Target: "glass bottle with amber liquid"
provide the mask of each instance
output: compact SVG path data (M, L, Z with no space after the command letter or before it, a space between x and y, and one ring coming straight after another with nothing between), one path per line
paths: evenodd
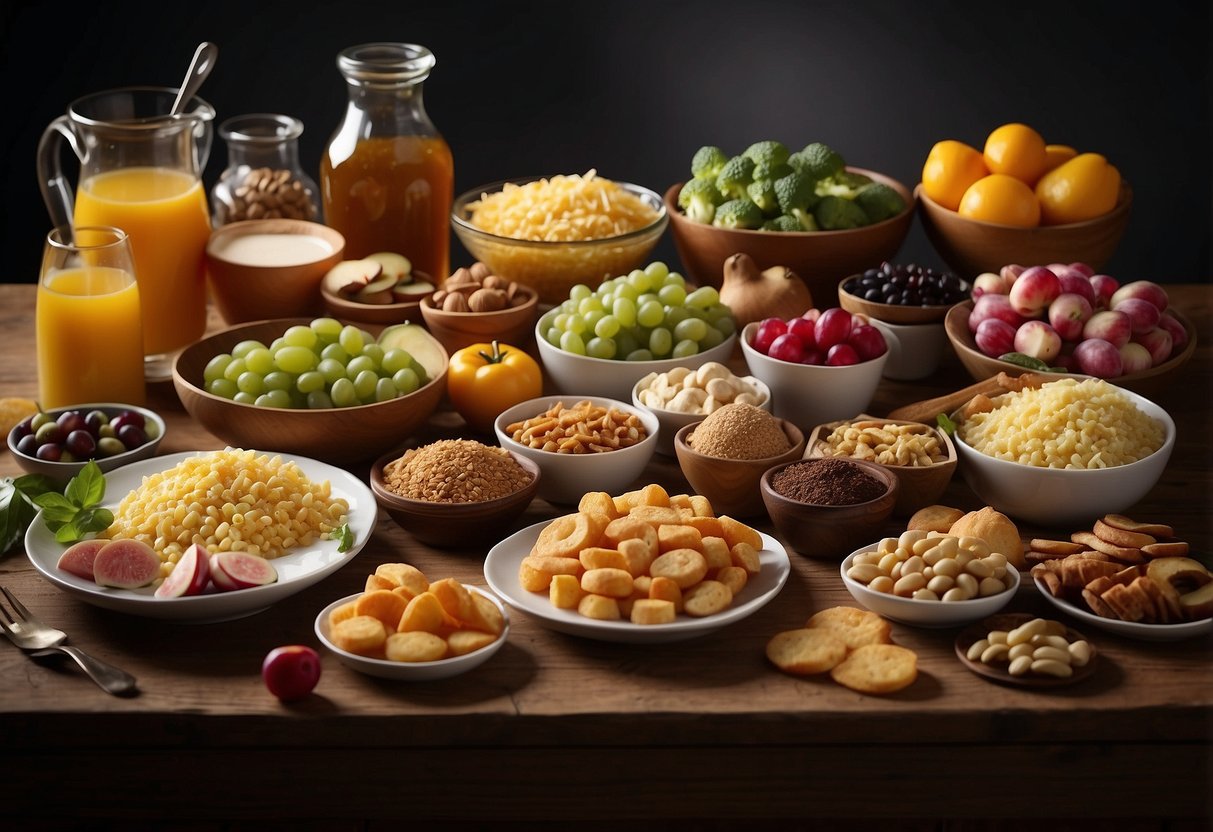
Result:
M414 272L423 270L439 282L449 274L449 221L453 192L453 161L451 151L427 115L422 98L422 85L436 61L431 51L419 45L398 43L374 43L346 48L338 56L336 65L348 84L349 102L345 117L332 136L321 161L321 189L325 223L344 234L346 258L360 258L379 251L399 252L411 260Z

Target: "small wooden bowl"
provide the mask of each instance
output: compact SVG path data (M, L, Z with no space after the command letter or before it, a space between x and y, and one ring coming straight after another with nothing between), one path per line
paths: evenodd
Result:
M839 306L853 314L862 314L872 319L899 325L916 325L942 322L953 305L925 306L911 306L873 302L852 294L843 288L847 282L862 275L855 274L847 277L840 281L837 288ZM968 286L968 281L963 281L963 285ZM966 294L970 288L965 288Z
M967 653L970 647L979 640L985 639L991 630L1010 631L1039 616L1026 613L1001 613L985 619L978 623L970 625L960 632L955 641L955 652L961 663L976 674L999 683L1019 687L1045 689L1072 685L1088 678L1095 673L1098 656L1095 646L1084 635L1066 626L1065 639L1071 643L1081 640L1086 641L1091 648L1091 655L1086 665L1074 668L1071 676L1065 678L1031 673L1020 676L1012 676L1009 672L1009 662L999 662L988 665L968 658Z
M1132 203L1132 189L1123 181L1118 204L1108 214L1083 222L1061 225L1026 228L996 224L969 219L936 203L924 193L921 185L916 187L914 194L920 209L920 217L927 236L944 261L960 276L969 280L984 272L998 272L1002 266L1013 263L1028 265L1082 261L1098 271L1110 260L1126 228Z
M327 291L322 286L321 295L326 313L344 322L351 323L376 331L392 325L408 322L413 323L421 323L420 300L387 304L369 304L354 301Z
M539 466L532 460L508 450L513 459L532 476L531 481L521 489L498 499L473 503L439 503L402 497L387 488L384 479L385 467L402 456L401 450L385 454L373 464L370 475L370 485L377 502L395 522L421 542L441 548L469 548L500 540L515 519L523 513L537 493L541 476Z
M724 229L690 220L678 209L677 198L683 183L673 184L665 194L665 207L670 217L675 245L688 276L695 284L721 287L724 260L736 253L743 252L751 256L760 270L779 265L788 267L805 281L817 306L823 308L836 303L836 285L841 278L895 256L908 233L913 216L914 202L910 191L901 183L880 173L848 166L849 171L866 175L895 189L906 201L907 209L893 218L861 228L840 231L796 232L772 232Z
M442 344L451 353L475 343L488 342L496 340L521 348L525 347L534 329L538 316L538 293L528 287L520 287L527 300L521 305L491 312L450 312L434 306L430 296L423 297L420 303L420 311L427 328Z
M990 378L1003 371L1012 376L1028 372L1037 372L986 355L978 349L967 322L973 307L973 301L966 301L953 307L944 320L946 334L962 364L975 380ZM1195 352L1197 338L1194 326L1183 314L1173 309L1166 311L1177 319L1188 334L1188 343L1179 355L1174 355L1164 363L1141 372L1127 374L1107 381L1149 397L1166 390L1172 382L1176 371L1190 359ZM1075 374L1061 373L1039 373L1051 379L1070 378Z
M208 360L220 353L229 353L238 342L251 338L267 344L284 333L289 326L310 324L309 318L262 321L233 327L192 344L179 354L173 366L173 385L187 412L215 436L236 447L298 454L343 464L366 459L402 443L426 421L435 410L446 388L446 368L414 393L384 402L351 407L312 410L269 408L235 402L206 392L202 375Z
M749 517L763 514L767 510L758 484L765 471L774 466L801 458L805 441L803 432L788 420L779 419L780 424L791 446L788 451L777 456L754 460L734 460L708 456L694 450L687 440L701 422L692 423L680 429L674 437L674 447L682 472L695 492L708 498L717 514L727 514L740 517Z
M900 488L898 479L891 469L865 461L846 459L847 463L856 466L888 487L881 496L867 502L840 506L811 504L791 499L775 491L771 485L772 478L788 466L806 462L802 460L787 462L769 469L763 475L760 482L762 498L779 535L792 549L807 557L839 559L853 552L873 537L873 533L892 513Z
M945 491L957 467L958 461L957 452L950 436L935 427L918 422L862 416L858 419L837 421L816 426L811 432L804 453L804 459L827 457L825 440L838 426L859 421L878 421L886 424L919 425L933 433L946 451L947 459L928 466L905 466L883 465L895 474L899 482L899 490L894 512L897 516L908 516L922 508L936 503Z

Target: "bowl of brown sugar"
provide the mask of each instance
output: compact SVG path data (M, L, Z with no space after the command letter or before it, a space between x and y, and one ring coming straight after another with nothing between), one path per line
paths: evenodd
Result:
M371 470L370 485L378 503L395 522L421 542L444 548L466 548L501 539L502 534L530 504L539 486L540 470L534 462L516 453L470 440L443 440L410 450L386 454L375 462Z
M775 417L760 407L742 403L732 403L716 409L703 420L686 426L679 430L674 439L675 452L684 475L694 490L708 499L717 513L740 517L760 515L767 511L758 485L763 473L771 467L800 457L806 444L803 432L789 421Z
M793 549L804 556L826 558L842 558L874 536L879 536L879 526L890 517L897 500L899 484L896 474L887 467L856 459L829 457L794 461L772 467L763 474L759 485L762 499L780 537Z

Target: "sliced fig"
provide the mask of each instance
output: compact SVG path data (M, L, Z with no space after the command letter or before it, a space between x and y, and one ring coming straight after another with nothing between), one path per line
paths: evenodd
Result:
M239 551L218 552L211 560L212 577L218 587L223 588L224 584L229 584L236 589L251 588L277 582L277 573L273 566L264 558ZM223 579L216 577L221 574Z
M160 574L161 560L152 548L142 541L131 539L119 539L110 541L98 551L93 563L94 579L97 585L125 589L135 589L148 585Z
M87 580L94 580L94 563L97 553L111 541L107 539L90 539L77 542L64 551L57 563L58 568Z
M209 554L204 547L193 544L184 551L170 574L155 592L156 597L165 598L177 598L185 596L201 594L210 582Z
M374 260L348 260L339 262L328 271L322 281L322 287L331 293L348 297L355 294L373 280L379 277L382 271L382 266Z

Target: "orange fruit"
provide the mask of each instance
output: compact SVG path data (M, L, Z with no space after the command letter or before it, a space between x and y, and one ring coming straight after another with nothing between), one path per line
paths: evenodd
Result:
M932 200L952 211L958 210L963 194L971 185L989 173L981 153L971 146L955 140L946 140L934 144L923 167L922 176L923 192Z
M1052 170L1073 158L1077 155L1076 149L1069 146L1057 144L1046 145L1046 153L1047 163L1046 172Z
M980 221L1020 227L1033 227L1039 224L1041 212L1040 204L1032 188L1017 178L1004 174L992 174L975 182L964 193L958 211L964 217Z
M992 173L1012 176L1030 185L1034 184L1047 169L1048 162L1045 141L1039 133L1024 124L1012 123L997 128L989 134L984 148L983 157L988 170Z
M1045 174L1036 185L1035 194L1040 204L1043 223L1047 225L1065 224L1090 220L1110 212L1117 204L1121 186L1121 179L1118 169L1107 162L1106 158L1097 153L1084 153L1077 156Z

